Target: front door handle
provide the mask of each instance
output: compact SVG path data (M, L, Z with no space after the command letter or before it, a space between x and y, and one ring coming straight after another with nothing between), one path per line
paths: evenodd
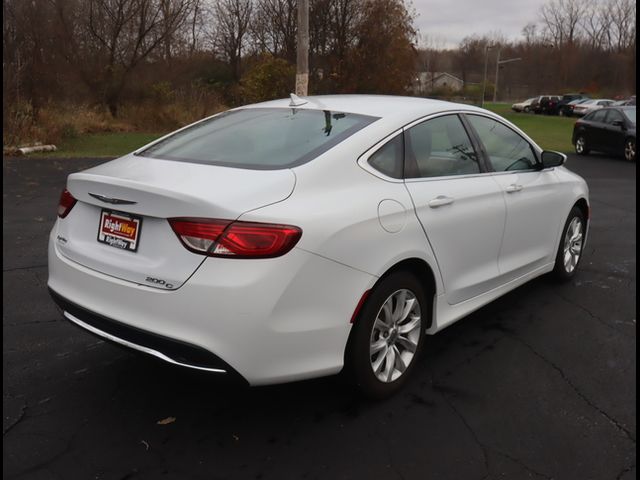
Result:
M513 193L521 191L523 188L523 186L518 184L511 184L506 188L506 192L509 193Z
M452 204L454 202L454 198L449 197L442 195L441 195L437 197L428 202L429 207L433 208L437 208L441 206Z

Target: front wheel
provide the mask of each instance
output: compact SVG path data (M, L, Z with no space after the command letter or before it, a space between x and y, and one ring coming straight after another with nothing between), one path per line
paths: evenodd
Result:
M424 334L430 314L423 286L414 275L408 272L399 271L392 273L378 282L367 299L354 325L346 357L346 370L359 390L367 396L373 398L386 398L402 388L415 365L423 346Z
M636 158L636 143L635 139L631 138L630 138L625 141L624 152L624 159L630 162L635 162Z
M577 268L582 256L586 230L586 220L582 211L577 206L573 206L565 224L562 235L557 254L553 273L556 278L561 281L568 281L575 275Z
M530 113L530 109L531 110L529 106L525 106L523 111L525 112L523 113Z

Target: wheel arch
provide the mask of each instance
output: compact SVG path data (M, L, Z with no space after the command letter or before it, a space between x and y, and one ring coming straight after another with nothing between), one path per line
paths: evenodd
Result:
M426 330L433 325L435 313L434 305L437 292L436 273L426 260L418 257L410 257L398 261L389 267L379 277L369 291L365 292L366 296L384 279L395 272L402 271L410 272L417 277L421 284L425 285L425 294L429 303L428 310L430 312L427 324L422 330ZM350 351L355 330L352 326L343 354L345 366L348 353ZM358 322L367 300L365 296L364 301L358 306L358 310L352 322L354 325Z

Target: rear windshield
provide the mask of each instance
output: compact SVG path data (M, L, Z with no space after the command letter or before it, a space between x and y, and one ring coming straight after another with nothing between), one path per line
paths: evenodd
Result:
M636 109L634 108L632 109L624 109L622 110L623 112L631 122L635 124L636 122Z
M226 112L182 130L136 154L147 157L251 169L279 169L292 167L312 160L377 119L373 117L341 112L288 108L253 108Z

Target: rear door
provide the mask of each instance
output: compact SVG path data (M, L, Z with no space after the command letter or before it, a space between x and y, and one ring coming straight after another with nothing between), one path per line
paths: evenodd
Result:
M617 154L623 152L625 136L625 120L619 111L612 109L605 109L603 110L606 114L604 121L604 126L602 130L602 146L605 151Z
M587 121L586 126L587 142L590 149L599 150L606 149L606 129L607 127L605 122L606 114L606 110L598 109L587 116L585 119Z
M458 115L448 114L435 117L414 125L405 130L405 184L413 200L416 212L434 252L443 278L447 302L455 304L483 293L495 287L498 275L498 253L503 232L506 212L502 192L491 176L484 173L484 168Z
M502 281L506 282L519 277L549 262L554 255L559 226L565 213L556 207L562 202L557 184L557 180L552 170L539 170L537 155L529 142L512 128L493 118L468 113L466 117L480 141L493 172L491 176L503 194L507 212L502 245L500 249L498 265Z

